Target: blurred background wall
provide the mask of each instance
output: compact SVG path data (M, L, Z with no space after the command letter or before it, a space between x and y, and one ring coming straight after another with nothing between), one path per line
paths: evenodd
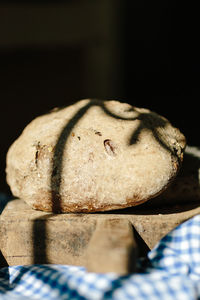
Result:
M187 7L177 1L168 0L155 2L144 0L139 1L125 0L100 0L26 1L0 1L0 91L1 115L0 120L1 136L0 175L0 191L8 193L9 189L5 181L5 161L6 153L10 145L19 135L23 129L33 118L48 111L54 107L67 105L79 99L91 97L106 99L117 99L128 102L134 105L149 108L165 116L186 135L189 144L200 146L200 139L198 135L198 114L200 67L199 48L198 44L199 26L198 10L187 3Z

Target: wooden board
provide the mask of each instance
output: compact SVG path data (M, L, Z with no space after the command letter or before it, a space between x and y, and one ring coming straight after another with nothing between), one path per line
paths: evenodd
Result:
M155 209L134 208L104 213L78 214L54 214L33 210L22 200L12 200L6 206L0 217L0 248L3 256L8 265L24 265L38 263L48 263L57 264L80 265L85 266L91 271L104 272L113 271L122 274L126 274L134 269L137 255L141 255L142 251L153 248L160 239L175 227L184 221L193 216L200 213L200 208L196 205L189 205L179 206L162 209Z

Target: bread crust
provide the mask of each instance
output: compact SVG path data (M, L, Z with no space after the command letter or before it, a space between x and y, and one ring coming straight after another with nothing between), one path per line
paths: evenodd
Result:
M31 206L36 209L53 212L88 212L103 211L128 207L138 205L161 193L169 184L177 174L183 159L183 154L186 143L184 135L165 118L147 109L134 107L128 104L113 100L106 101L93 99L84 99L70 106L52 111L45 115L38 117L28 124L20 136L11 146L7 154L7 164L6 168L7 180L13 195L23 199Z

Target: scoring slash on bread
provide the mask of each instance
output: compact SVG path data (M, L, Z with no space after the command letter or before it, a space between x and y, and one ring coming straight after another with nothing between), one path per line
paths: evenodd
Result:
M126 103L110 100L84 99L62 109L56 109L42 116L38 117L28 124L19 137L11 146L7 154L7 163L6 170L8 183L14 196L24 199L32 207L39 210L53 212L93 212L124 208L141 204L161 193L176 176L183 160L183 154L186 143L184 135L165 118L147 109L134 107Z

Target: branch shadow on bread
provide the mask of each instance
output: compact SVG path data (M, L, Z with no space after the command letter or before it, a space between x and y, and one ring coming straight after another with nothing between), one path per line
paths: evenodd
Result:
M152 112L139 113L137 117L131 118L118 115L108 109L105 104L103 100L90 100L87 104L80 109L74 115L68 122L62 130L57 140L53 156L53 163L52 167L51 176L52 212L57 213L61 212L61 200L60 191L62 175L63 165L63 154L65 146L69 137L78 123L85 114L91 107L96 106L100 107L106 114L113 118L128 121L140 120L139 125L130 138L129 143L130 146L137 143L139 141L140 135L143 130L148 130L152 132L155 139L159 144L162 147L170 153L172 158L178 158L177 154L177 150L175 146L170 148L167 144L167 142L162 139L159 130L164 129L168 121ZM155 119L155 114L156 116L156 126L154 121ZM112 149L112 145L108 145Z

